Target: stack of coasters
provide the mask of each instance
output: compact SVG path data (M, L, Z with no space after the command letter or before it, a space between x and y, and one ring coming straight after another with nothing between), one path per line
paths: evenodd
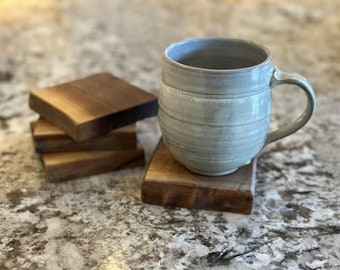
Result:
M158 98L107 73L101 73L82 79L55 86L32 91L29 98L29 106L40 115L40 119L31 124L32 135L36 151L40 153L47 179L52 182L60 181L126 168L144 165L144 151L137 141L135 122L156 115L158 111Z

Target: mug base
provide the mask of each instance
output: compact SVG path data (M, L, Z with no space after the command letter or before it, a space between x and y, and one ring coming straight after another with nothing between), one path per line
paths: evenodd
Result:
M187 169L197 174L203 175L206 176L221 176L231 174L235 172L238 168L230 170L215 172L210 172L202 171L190 168L190 167L185 166Z

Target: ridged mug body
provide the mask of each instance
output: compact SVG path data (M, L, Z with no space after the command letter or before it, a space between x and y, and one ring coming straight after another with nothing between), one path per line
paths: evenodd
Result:
M170 46L163 55L162 68L162 78L159 97L159 121L164 142L175 158L189 169L197 173L207 175L222 175L227 174L248 163L259 153L264 146L270 125L271 103L270 78L273 71L272 59L270 54L267 50L252 43L230 39L211 38L185 41Z

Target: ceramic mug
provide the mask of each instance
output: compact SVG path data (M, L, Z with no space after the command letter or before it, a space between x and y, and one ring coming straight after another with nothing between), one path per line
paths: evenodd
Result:
M305 78L298 74L281 72L272 62L272 56L269 50L252 42L242 40L225 38L198 38L185 40L172 44L164 51L162 61L162 78L159 97L159 122L164 142L176 159L190 170L203 175L222 175L232 173L240 167L249 163L261 152L265 145L292 134L305 125L314 112L316 102L312 87ZM271 109L271 89L280 84L293 84L299 86L307 96L307 105L302 115L293 122L273 132L269 132Z

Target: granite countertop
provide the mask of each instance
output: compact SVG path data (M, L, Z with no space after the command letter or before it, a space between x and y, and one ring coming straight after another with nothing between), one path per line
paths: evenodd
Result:
M218 1L199 0L194 2L176 0L170 1L68 0L13 0L0 2L0 265L0 269L324 269L340 269L340 181L340 64L340 2L319 0L285 1L258 0ZM46 182L41 164L33 148L28 124L38 116L28 108L28 95L31 90L75 79L99 72L107 71L157 96L160 76L160 54L169 43L185 38L199 36L229 36L252 40L271 48L275 62L281 69L299 72L309 79L314 86L318 102L316 114L305 127L294 135L268 146L258 160L257 180L254 209L251 215L241 215L221 212L172 208L142 204L140 194L141 182L145 171L144 167L108 173L55 184ZM294 87L279 86L273 92L272 128L298 117L305 105L304 95ZM146 151L146 158L149 162L160 135L157 117L138 123L138 136Z

